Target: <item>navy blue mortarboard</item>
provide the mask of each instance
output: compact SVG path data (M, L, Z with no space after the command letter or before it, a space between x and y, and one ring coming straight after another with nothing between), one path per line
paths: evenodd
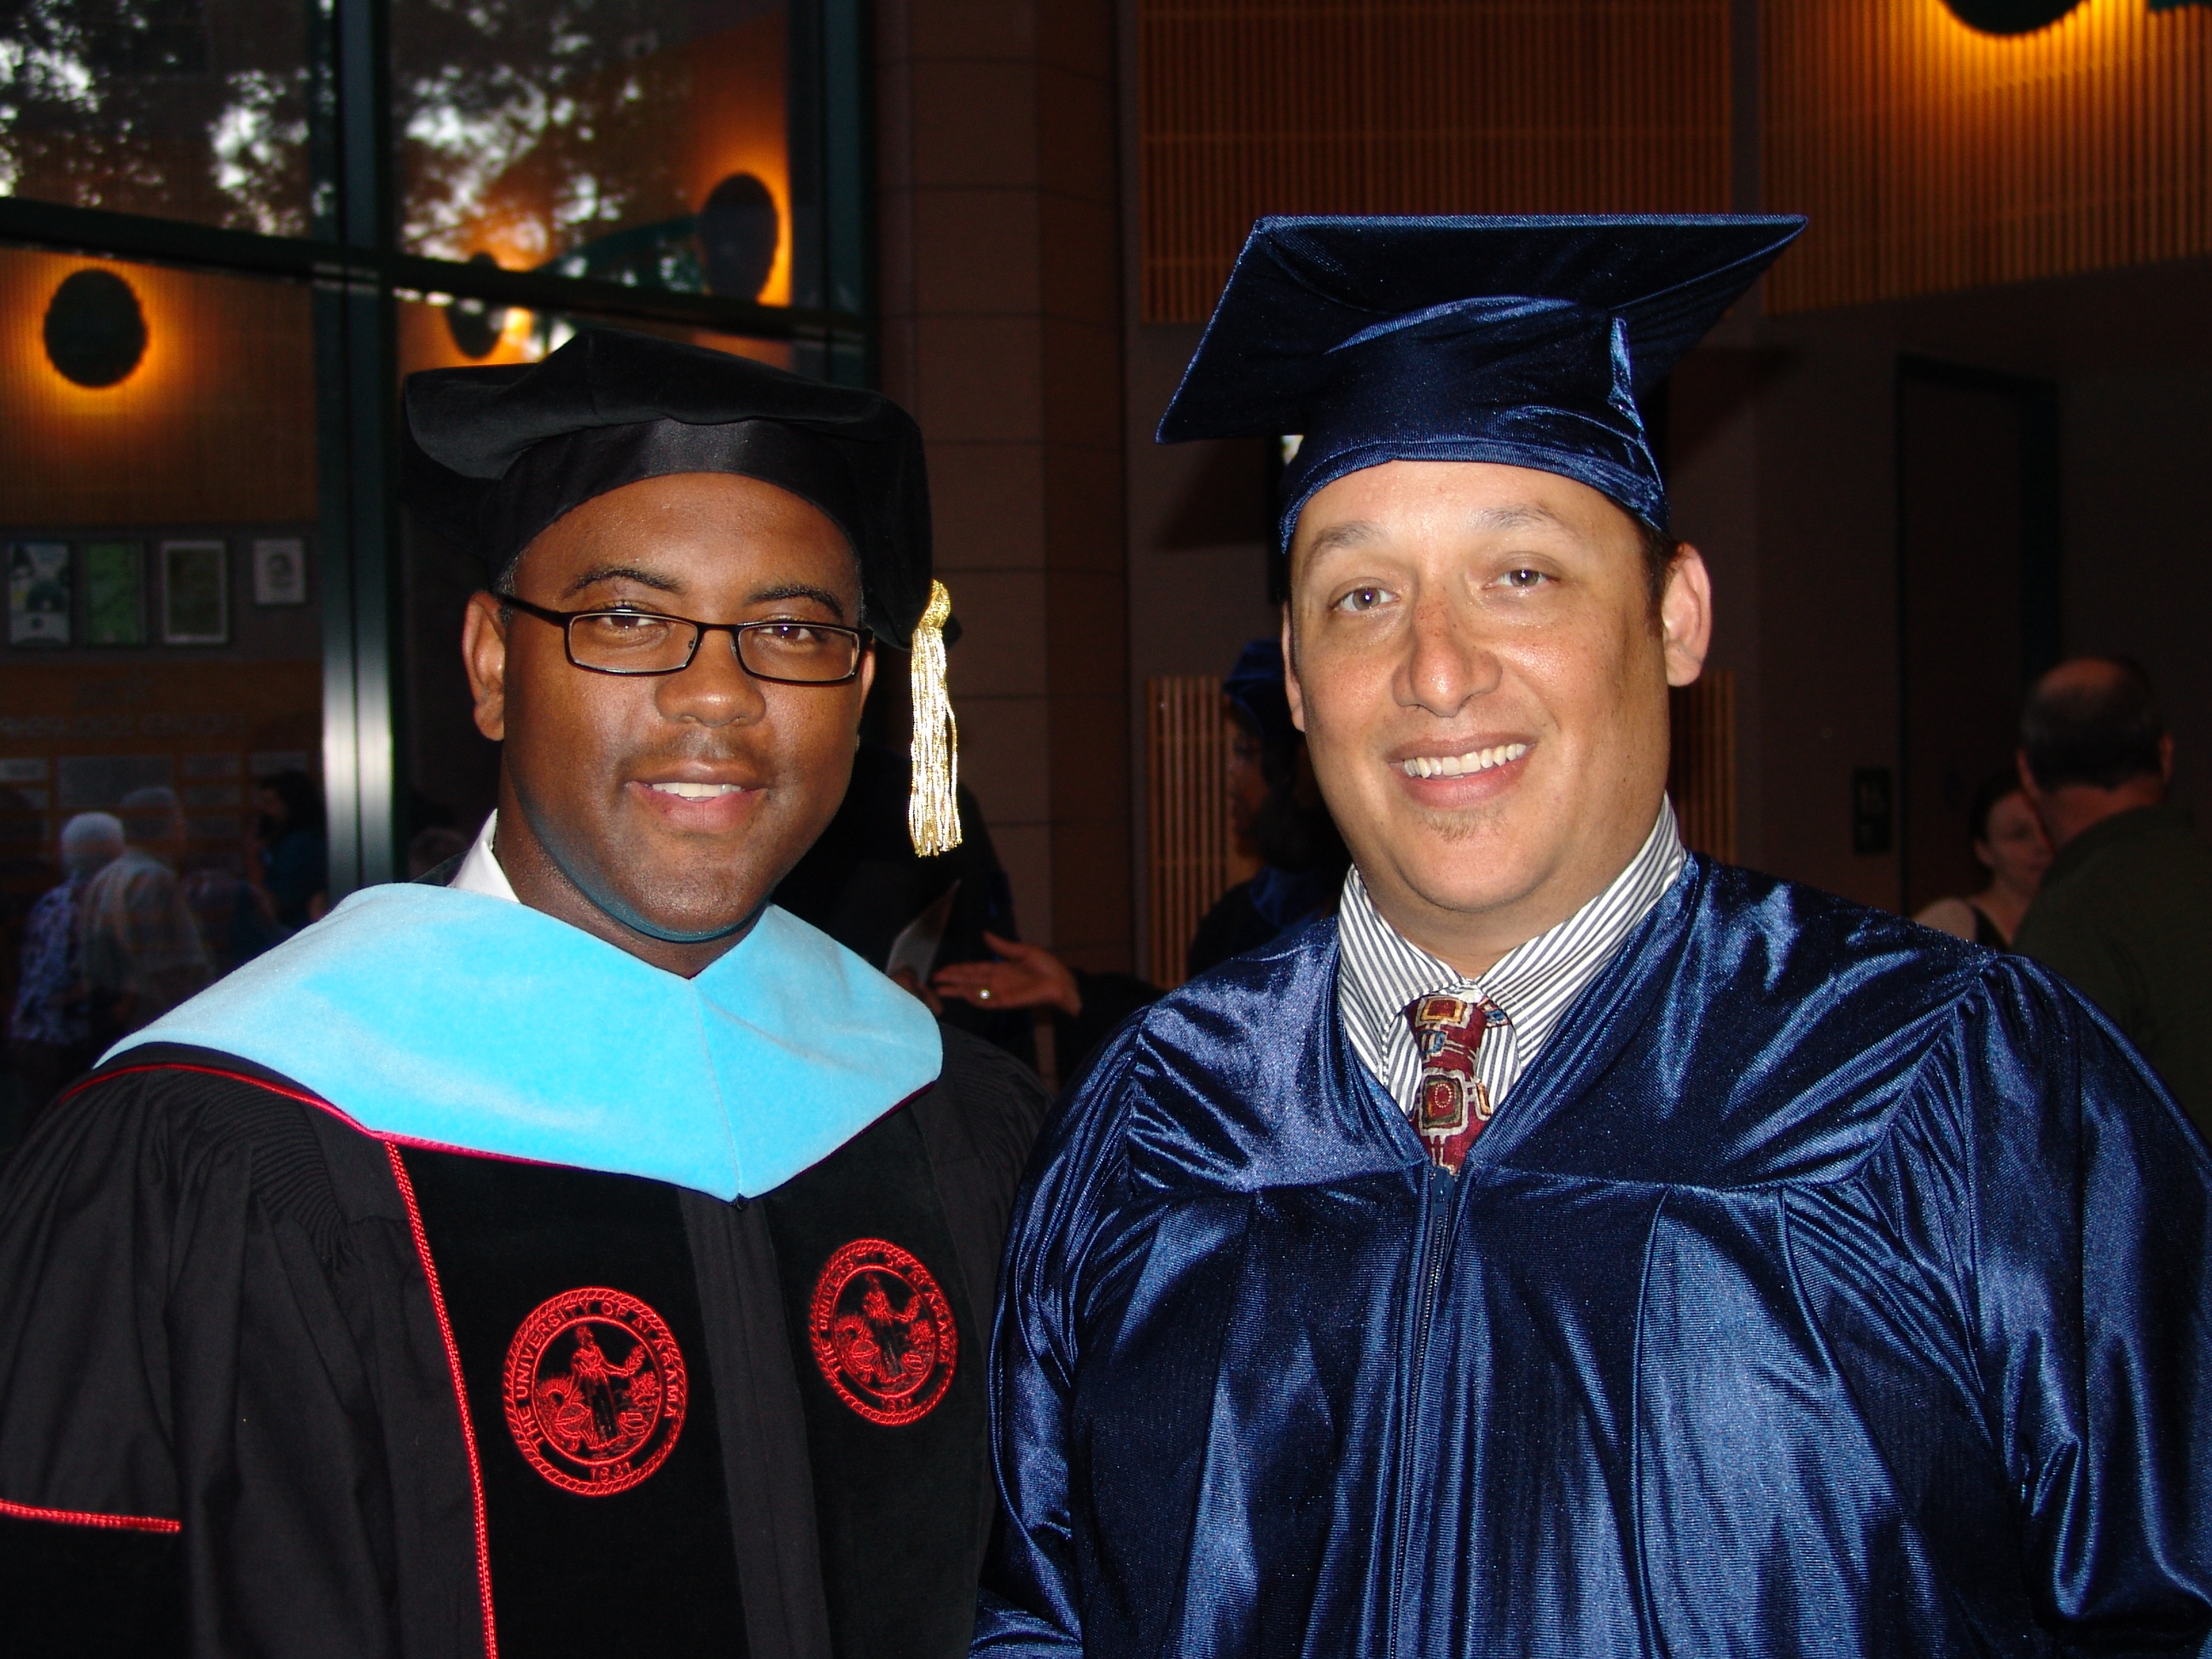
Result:
M1657 530L1668 525L1664 488L1637 401L1659 382L1804 227L1796 216L1472 216L1468 217L1268 217L1255 224L1157 434L1159 442L1268 434L1303 434L1283 480L1278 550L1286 550L1299 510L1315 491L1347 473L1395 459L1486 461L1544 470L1589 484Z
M1243 648L1224 684L1224 696L1249 720L1256 735L1270 749L1285 749L1297 736L1287 702L1285 664L1279 637L1250 640Z

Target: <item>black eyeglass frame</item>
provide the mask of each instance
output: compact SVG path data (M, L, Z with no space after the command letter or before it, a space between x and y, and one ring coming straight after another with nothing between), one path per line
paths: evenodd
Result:
M747 676L766 683L808 686L830 686L849 684L860 676L872 635L867 629L784 617L741 623L714 623L665 613L620 606L562 611L533 604L511 594L495 595L502 607L509 607L562 628L565 653L569 664L580 671L623 678L662 677L685 672L696 660L699 648L709 633L720 631L732 635L733 657ZM580 663L574 655L571 625L579 619L606 616L644 617L686 624L696 630L684 661L667 668L637 669L607 668ZM744 660L742 636L750 632L796 624L823 633L847 636L856 647L853 667L846 675L829 680L804 680L761 673Z

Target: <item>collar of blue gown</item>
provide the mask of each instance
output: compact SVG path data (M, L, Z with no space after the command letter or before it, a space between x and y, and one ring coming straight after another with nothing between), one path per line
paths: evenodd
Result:
M943 1063L940 1033L922 1004L823 934L772 906L736 946L693 980L666 973L538 910L478 894L406 884L371 888L346 899L331 915L117 1045L106 1060L148 1043L186 1044L232 1054L296 1080L374 1133L462 1150L646 1177L731 1199L769 1191L821 1159L938 1077Z

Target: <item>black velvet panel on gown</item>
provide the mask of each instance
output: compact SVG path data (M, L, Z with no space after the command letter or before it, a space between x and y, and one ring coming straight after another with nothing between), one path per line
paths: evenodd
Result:
M822 1565L835 1647L841 1659L966 1654L974 1622L973 1566L983 1544L981 1516L969 1498L982 1474L986 1328L969 1306L953 1240L914 1111L904 1109L877 1123L834 1156L763 1198L783 1283L813 1465ZM916 1333L951 1313L951 1342L939 1329Z
M746 1644L703 1323L676 1188L632 1177L415 1149L404 1152L466 1381L484 1491L494 1600L501 1659L569 1659L584 1653L744 1655Z

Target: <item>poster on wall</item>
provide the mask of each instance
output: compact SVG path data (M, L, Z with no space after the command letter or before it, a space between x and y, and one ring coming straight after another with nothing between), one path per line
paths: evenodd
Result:
M64 542L24 541L8 544L9 605L9 641L15 646L68 646L71 640L71 575L69 544Z
M254 602L258 607L297 605L306 604L306 566L303 540L295 538L258 539L252 544Z
M228 643L228 544L222 541L179 540L162 543L162 641L171 645L223 645Z
M143 544L129 541L103 541L87 544L83 550L86 610L85 642L90 646L138 646L146 643Z

